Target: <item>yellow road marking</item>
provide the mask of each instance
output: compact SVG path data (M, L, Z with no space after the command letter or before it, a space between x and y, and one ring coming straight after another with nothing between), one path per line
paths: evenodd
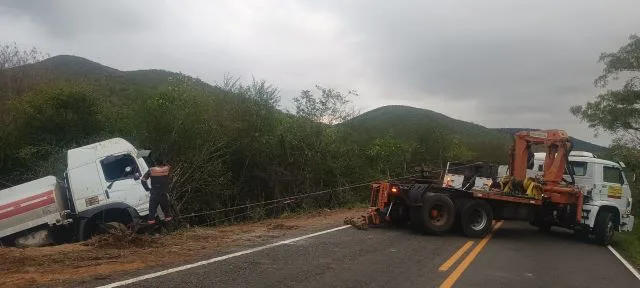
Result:
M453 285L470 264L484 247L488 241L489 241L496 230L499 229L503 222L499 220L496 224L492 230L491 233L486 236L479 243L459 265L440 286L440 288L449 288L453 286Z
M442 272L447 271L452 265L456 263L459 258L474 244L474 241L468 241L460 248L444 263L440 266L438 270Z

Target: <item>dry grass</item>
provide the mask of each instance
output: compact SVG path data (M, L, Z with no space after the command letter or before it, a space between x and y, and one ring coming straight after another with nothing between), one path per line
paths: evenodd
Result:
M249 223L212 228L198 228L182 229L168 235L158 236L120 234L96 237L86 242L46 247L30 248L0 248L0 287L31 287L52 286L66 287L73 282L116 277L118 273L135 271L145 268L182 263L205 257L219 251L233 247L246 245L285 236L298 231L311 231L341 224L343 218L354 214L354 210L343 209L332 211L324 210L302 215L290 216L253 223Z

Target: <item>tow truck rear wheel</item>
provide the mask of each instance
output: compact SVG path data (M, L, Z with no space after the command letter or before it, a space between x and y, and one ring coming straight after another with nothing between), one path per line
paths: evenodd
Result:
M418 206L413 206L415 207L409 207L409 220L411 229L415 231L416 232L424 232L422 218L421 214L422 210L422 207Z
M455 218L455 208L454 204L450 198L444 195L438 194L425 196L422 209L422 221L421 221L426 232L436 235L441 235L450 230L453 225Z
M473 201L473 199L469 199L463 198L461 199L457 199L454 201L455 211L455 219L453 227L452 226L453 231L458 232L462 232L462 225L460 221L461 217L462 209L465 206L471 201Z
M484 237L490 232L493 219L493 215L491 207L488 203L482 200L474 200L466 203L461 207L460 222L463 232L467 237L478 238Z
M408 210L409 207L406 206L400 202L396 202L394 206L392 208L389 214L390 218L390 221L392 225L401 226L405 224L410 221L410 216Z

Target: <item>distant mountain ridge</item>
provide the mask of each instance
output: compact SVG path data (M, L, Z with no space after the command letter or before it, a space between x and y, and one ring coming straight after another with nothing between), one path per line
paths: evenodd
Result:
M489 159L503 159L508 154L507 150L513 141L512 137L515 132L525 130L539 130L541 129L518 128L488 128L481 125L452 118L440 113L431 110L401 105L390 105L377 108L364 113L342 125L353 127L354 134L368 135L372 138L389 135L398 139L414 140L414 136L427 131L442 131L455 136L477 154L478 161L485 157ZM599 155L606 155L608 148L575 138L571 137L575 150L586 151ZM435 138L429 141L438 141Z
M108 95L118 98L136 94L142 91L155 90L164 85L168 84L170 79L182 75L179 73L158 69L123 71L80 57L71 55L58 55L43 60L39 62L0 71L0 102L29 91L44 84L58 82L79 82L97 87ZM218 89L218 88L193 77L189 77L205 90Z

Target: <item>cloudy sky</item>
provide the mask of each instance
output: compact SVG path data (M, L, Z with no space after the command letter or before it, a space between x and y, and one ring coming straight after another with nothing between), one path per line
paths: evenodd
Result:
M1 0L0 5L0 41L14 41L24 48L34 46L53 55L70 54L84 57L121 70L156 68L183 72L213 83L221 81L226 72L248 79L252 76L269 81L281 88L284 107L290 107L292 98L301 90L311 88L316 84L343 90L356 89L360 95L353 100L362 112L384 105L399 104L430 109L460 119L492 127L563 128L573 136L605 145L611 140L605 136L592 138L593 132L568 113L569 106L592 100L600 92L591 84L603 67L597 61L600 52L617 50L632 33L640 33L640 1L551 0L417 1L326 0L226 1L43 1Z

